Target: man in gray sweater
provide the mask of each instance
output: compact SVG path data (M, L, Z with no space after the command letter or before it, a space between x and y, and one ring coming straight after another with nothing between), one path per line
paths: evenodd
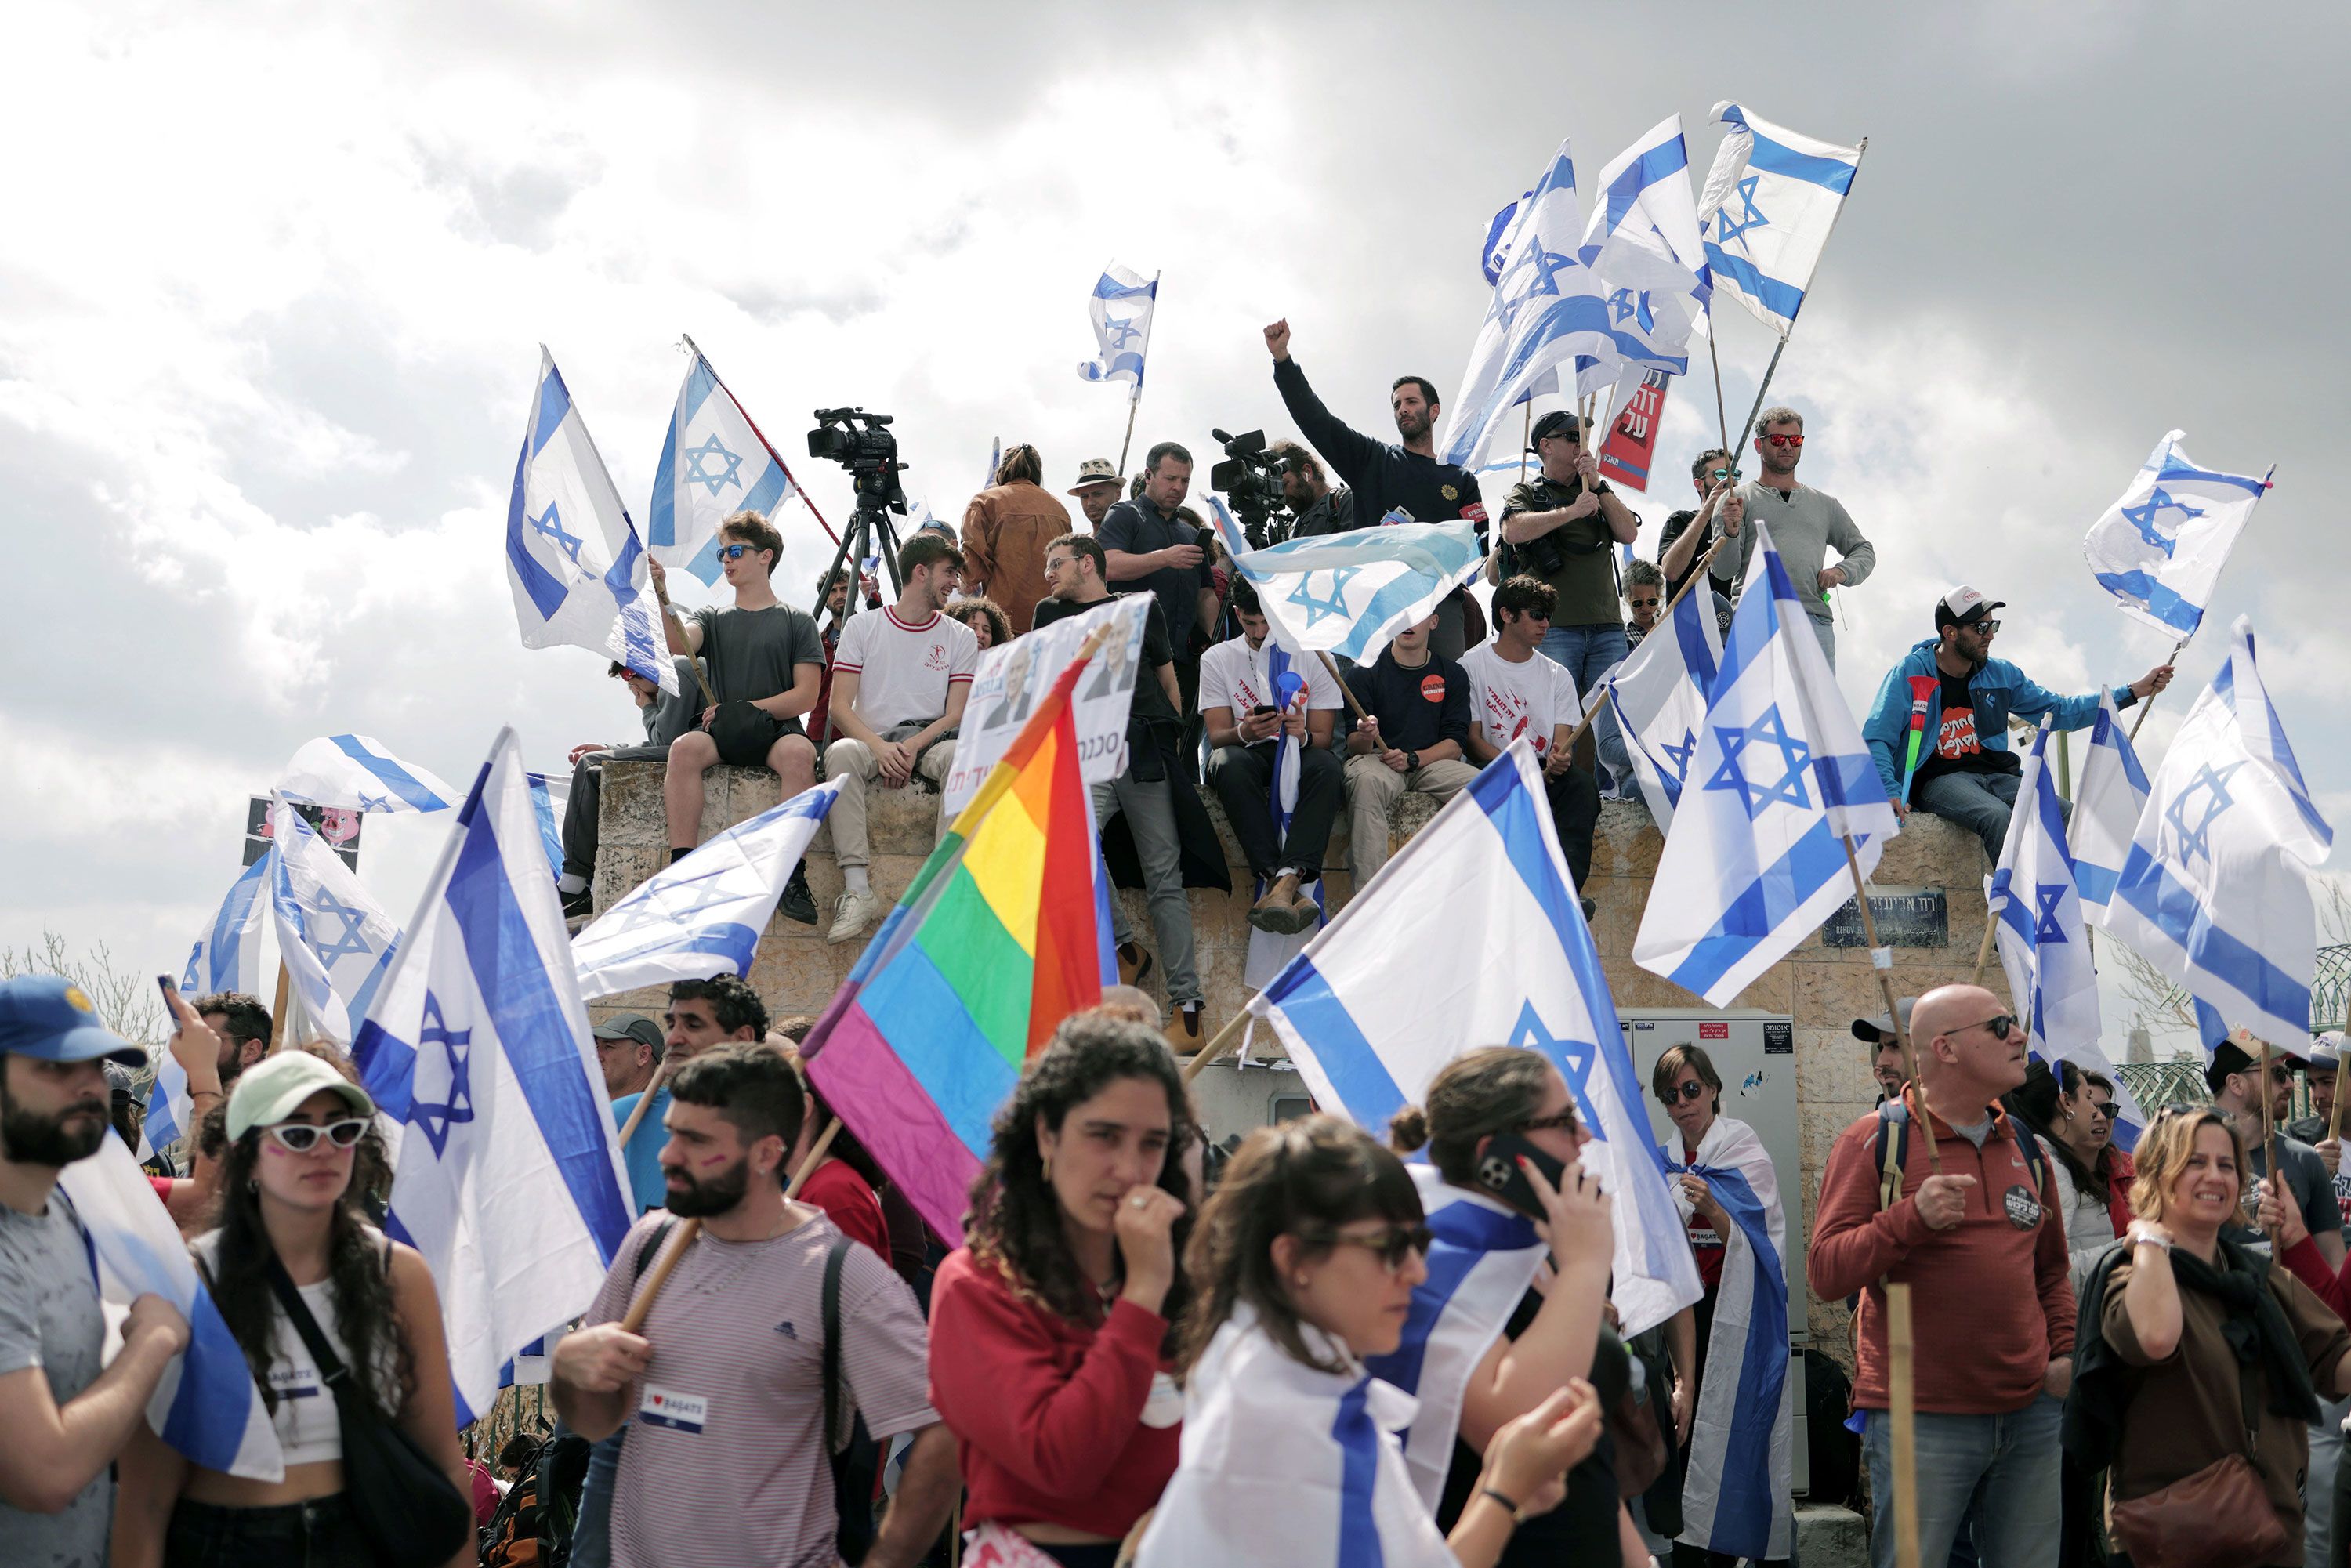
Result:
M1718 588L1733 594L1746 578L1755 534L1744 522L1756 520L1768 525L1776 549L1798 591L1806 595L1807 612L1833 671L1835 664L1834 626L1827 590L1860 584L1875 568L1875 551L1837 499L1795 480L1803 439L1802 416L1790 407L1776 406L1761 413L1754 444L1761 463L1761 476L1739 487L1744 517L1721 517L1714 526L1730 542L1715 552L1709 570ZM1836 565L1825 563L1832 547L1841 558Z

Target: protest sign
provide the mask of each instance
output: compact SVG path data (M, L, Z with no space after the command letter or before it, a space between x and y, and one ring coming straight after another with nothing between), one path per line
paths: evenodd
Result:
M1151 596L1139 594L1104 600L1084 613L1041 627L981 655L958 735L954 765L944 784L945 808L951 816L967 803L1031 714L1035 704L1075 659L1088 634L1099 625L1115 626L1071 696L1082 779L1090 785L1116 778L1125 766L1127 720L1135 682L1141 673L1143 638Z
M356 873L364 815L361 811L296 801L288 804L343 861L347 867ZM272 843L271 799L268 795L250 796L242 864L249 867L266 854Z

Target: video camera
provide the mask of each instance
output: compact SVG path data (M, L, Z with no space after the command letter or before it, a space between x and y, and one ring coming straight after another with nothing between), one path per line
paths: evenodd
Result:
M1262 429L1236 436L1216 428L1211 434L1221 444L1227 459L1211 467L1209 486L1226 496L1250 547L1260 549L1287 539L1294 524L1281 484L1283 460L1268 453Z
M898 443L888 428L894 417L887 414L870 414L858 406L813 411L819 427L808 433L807 442L810 456L837 463L848 468L853 477L859 507L878 510L884 506L904 516L908 505L896 476L910 465L897 460Z

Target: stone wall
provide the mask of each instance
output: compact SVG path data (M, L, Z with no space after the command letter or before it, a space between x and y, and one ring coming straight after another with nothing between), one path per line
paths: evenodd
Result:
M1838 1132L1876 1103L1867 1050L1850 1035L1851 1019L1884 1008L1866 952L1859 947L1831 947L1818 933L1736 997L1732 1005L1792 1016L1802 1142L1803 1224L1807 1236L1822 1165ZM1943 946L1896 946L1893 977L1898 994L1913 994L1967 976L1984 928L1983 859L1976 838L1937 819L1917 814L1886 849L1872 884L1940 892L1948 915ZM1646 811L1635 803L1604 802L1586 893L1595 903L1594 930L1617 1008L1625 1010L1699 1006L1697 998L1630 961L1631 942L1647 900L1662 841ZM862 940L831 947L821 937L841 884L826 830L812 842L807 873L820 912L817 928L774 918L761 944L751 980L775 1016L820 1013L862 950ZM597 908L605 909L667 861L659 763L607 763L601 810L601 843L594 883ZM1210 795L1236 889L1233 896L1195 892L1192 902L1210 1030L1243 1006L1249 871ZM935 841L937 796L873 789L868 793L872 882L886 904L903 893ZM704 839L777 803L777 780L764 769L717 768L708 774ZM1326 895L1334 913L1352 893L1343 812L1329 846ZM1814 1298L1811 1320L1814 1345L1845 1356L1844 1308ZM1425 796L1406 796L1392 827L1397 843L1427 821L1435 807ZM662 1012L662 995L652 991L622 994L594 1005L599 1017L617 1011ZM1121 890L1125 915L1146 946L1155 945L1141 892ZM1995 963L1986 977L1996 992L2004 989ZM1155 966L1147 988L1165 1000Z

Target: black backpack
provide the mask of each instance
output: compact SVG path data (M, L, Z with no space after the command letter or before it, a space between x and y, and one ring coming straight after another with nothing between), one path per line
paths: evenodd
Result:
M569 1561L590 1446L583 1437L560 1430L543 1440L525 1463L481 1534L480 1553L484 1568L560 1568Z

